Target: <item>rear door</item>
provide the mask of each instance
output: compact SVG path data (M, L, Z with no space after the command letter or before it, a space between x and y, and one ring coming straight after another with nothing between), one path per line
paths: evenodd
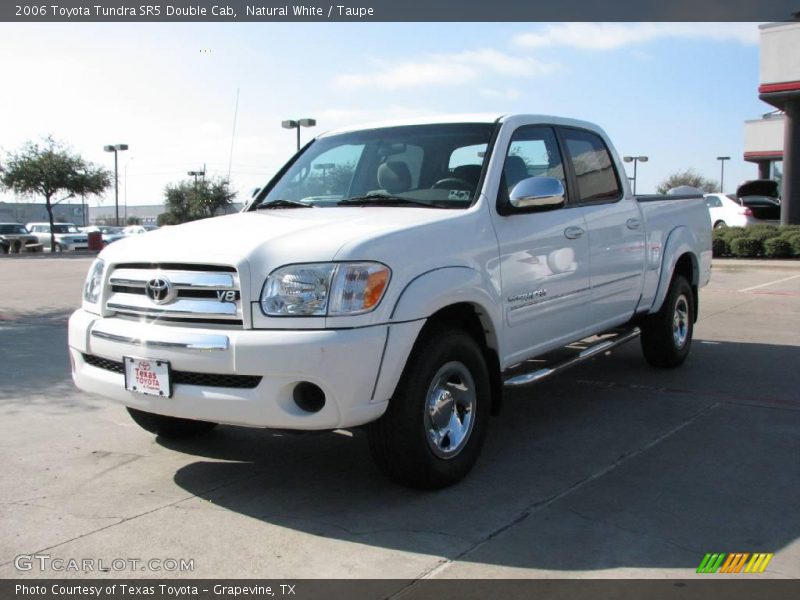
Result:
M586 225L580 208L570 202L570 186L566 178L562 153L553 127L542 125L523 125L513 130L511 137L499 141L495 152L503 152L504 166L497 195L496 211L493 218L498 239L505 326L504 363L510 364L581 338L589 322L590 287ZM524 178L546 176L560 179L567 192L566 205L553 209L515 209L509 205L509 192Z
M639 205L634 196L626 195L612 155L604 139L594 131L572 127L561 127L559 131L568 159L569 170L588 231L588 250L591 275L591 328L595 333L623 323L632 317L641 296L645 255L645 228Z

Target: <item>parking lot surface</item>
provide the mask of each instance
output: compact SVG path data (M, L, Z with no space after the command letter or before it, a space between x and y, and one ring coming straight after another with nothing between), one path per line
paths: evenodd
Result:
M164 576L305 578L692 577L706 552L775 552L763 577L800 577L800 267L769 268L763 264L715 265L711 285L702 292L692 355L681 369L660 372L645 365L636 341L532 388L507 394L503 414L493 419L483 455L472 474L459 485L433 494L396 487L381 476L369 458L365 436L359 431L300 435L223 426L201 438L178 442L157 439L135 426L122 407L78 391L71 383L66 348L66 317L79 300L89 257L0 259L0 366L0 577ZM156 572L134 568L90 573L17 568L14 557L38 553L64 559L192 559L192 571Z

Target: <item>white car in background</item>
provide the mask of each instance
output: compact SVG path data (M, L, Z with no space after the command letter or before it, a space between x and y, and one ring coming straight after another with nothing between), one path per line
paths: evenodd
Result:
M759 218L764 210L763 203L775 203L773 199L765 197L747 197L737 200L735 196L718 193L713 193L704 195L709 212L713 228L730 227L744 227L759 224L779 224L780 209L778 204L777 215L773 215L774 210L770 210L765 216L771 217L775 216L778 218Z

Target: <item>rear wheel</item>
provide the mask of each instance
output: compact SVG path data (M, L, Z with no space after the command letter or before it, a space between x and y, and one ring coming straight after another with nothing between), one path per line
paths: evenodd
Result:
M166 438L179 438L197 435L207 432L217 426L217 423L173 417L151 413L128 407L127 410L134 421L141 427L147 431Z
M727 225L725 221L724 221L721 220L714 223L714 229L719 229L727 227Z
M681 365L689 354L693 334L694 298L691 286L683 276L677 274L673 279L663 305L657 313L648 316L641 326L641 344L644 356L650 365L662 368L672 368Z
M427 333L417 345L407 365L402 378L385 414L367 428L371 452L381 470L397 483L418 489L437 489L456 483L468 473L478 458L487 430L490 411L490 388L488 370L480 347L471 336L461 330L438 328Z

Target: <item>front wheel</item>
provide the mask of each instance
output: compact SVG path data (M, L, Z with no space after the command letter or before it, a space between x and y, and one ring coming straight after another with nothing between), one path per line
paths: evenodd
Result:
M454 484L465 476L476 462L486 434L490 410L490 388L488 371L482 350L472 337L460 330L437 328L426 333L415 348L404 371L403 376L385 414L367 428L371 452L380 469L395 482L417 489L438 489Z
M126 407L132 419L141 427L147 431L166 438L180 438L192 436L207 432L217 426L217 423L173 417L151 413L128 407Z
M673 279L662 307L657 313L648 316L641 326L641 344L644 356L648 363L658 368L672 368L682 365L689 353L693 333L694 311L694 296L691 286L683 276L677 275Z

